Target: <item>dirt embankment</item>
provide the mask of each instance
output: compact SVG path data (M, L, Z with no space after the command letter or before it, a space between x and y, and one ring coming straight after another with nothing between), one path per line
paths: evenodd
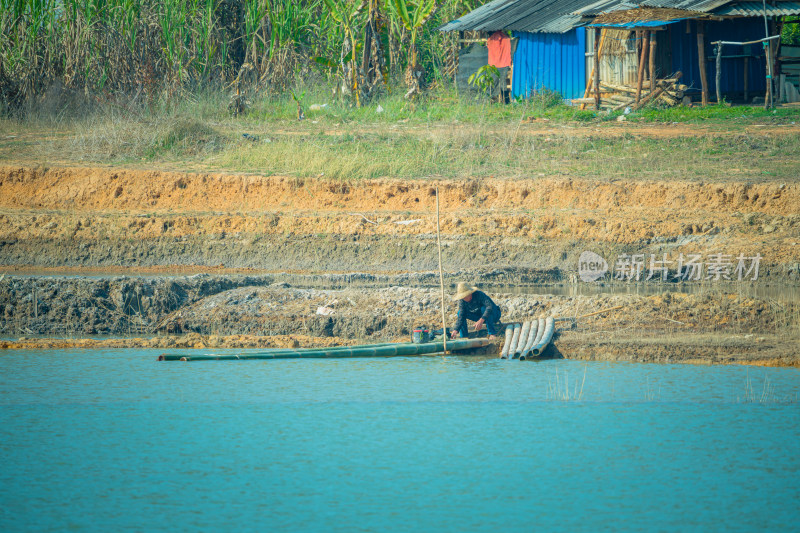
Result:
M388 288L325 290L293 287L283 283L270 283L270 277L237 277L198 275L178 278L30 278L8 277L0 280L0 336L15 337L35 334L60 337L43 340L2 341L0 348L85 347L119 347L124 346L198 348L233 347L314 346L408 339L413 325L437 325L440 320L440 290L393 286ZM669 293L653 296L625 295L572 296L492 294L502 310L505 323L541 316L578 317L599 310L612 310L576 321L576 328L562 331L551 355L576 359L678 362L740 362L788 365L800 363L798 319L800 302L783 302L711 293L696 295ZM96 341L71 339L97 333L131 336L132 338Z
M435 269L435 187L440 189L445 269L515 266L575 272L579 253L589 248L611 259L620 253L667 254L674 260L681 253L762 254L761 277L793 282L800 280L800 186L793 184L607 182L560 179L454 181L442 180L377 180L349 182L294 178L93 169L44 169L0 167L0 266L78 267L82 268L179 266L328 271L417 271Z

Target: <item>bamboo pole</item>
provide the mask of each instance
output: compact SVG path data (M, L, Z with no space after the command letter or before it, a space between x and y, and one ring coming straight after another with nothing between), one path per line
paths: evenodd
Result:
M584 96L584 98L588 98L591 93L591 90L593 83L595 71L595 65L593 64L592 70L587 80ZM606 30L602 28L600 42L597 53L600 54L602 51L606 36ZM585 110L585 103L581 103L581 110Z
M752 41L741 42L725 41L715 41L710 44L716 44L721 43L725 45L747 45L761 43L770 41L778 39L782 36L779 35L774 35L766 38Z
M600 50L600 36L596 31L594 42L594 80L595 102L595 109L599 111L601 102L600 101Z
M439 271L441 294L441 308L443 332L443 341L444 353L447 354L447 338L449 333L446 324L445 301L445 296L443 279L442 256L440 234L440 226L439 189L437 185L436 192L436 208L437 230L438 265Z
M708 84L706 68L705 46L704 25L703 21L697 21L697 37L698 55L701 84L701 102L703 106L708 105Z
M620 309L624 307L623 305L619 305L614 307L604 309L582 315L577 318L585 318L596 315L611 311Z
M717 43L716 64L716 73L715 77L716 91L717 104L720 104L722 101L721 88L721 84L722 52L723 46L720 42L718 45Z
M649 32L643 30L642 34L644 39L638 65L638 72L637 85L635 99L636 105L640 102L643 80L645 63L649 49Z
M764 108L766 109L772 106L772 86L771 63L771 42L764 42L764 49L766 56L766 67L767 71L766 78L766 83L767 87L765 95Z
M418 344L410 343L404 343L327 348L309 349L294 349L266 351L254 353L228 354L163 354L157 357L157 361L197 361L220 360L254 360L287 359L351 358L362 357L383 357L414 356L441 353L444 348L444 342L436 342ZM462 339L450 342L450 346L453 351L465 350L484 347L491 344L490 340L483 338L477 339Z
M765 109L772 105L772 76L771 47L771 41L767 41L764 45L765 47L767 66L767 92L765 96ZM763 14L765 33L765 38L769 38L770 34L769 32L766 5L766 0L762 0Z
M784 85L781 81L781 72L782 68L780 59L781 55L781 39L775 41L775 48L772 55L773 57L773 73L777 87L776 85L777 94L773 95L777 101L777 103L781 103L783 101ZM773 16L772 21L772 28L773 34L782 35L784 22L782 19L779 23Z

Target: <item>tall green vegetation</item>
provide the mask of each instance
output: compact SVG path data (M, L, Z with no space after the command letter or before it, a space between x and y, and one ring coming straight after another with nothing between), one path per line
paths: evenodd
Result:
M56 86L63 93L88 99L151 102L158 100L169 102L184 92L207 88L281 92L309 80L324 80L336 85L341 95L357 106L374 95L400 84L413 87L446 79L452 72L452 59L448 68L447 59L456 49L455 36L438 33L439 25L478 6L479 0L0 0L0 111L18 110L40 100Z
M781 34L781 43L787 45L800 46L800 17L794 16L789 16L784 18L784 22Z

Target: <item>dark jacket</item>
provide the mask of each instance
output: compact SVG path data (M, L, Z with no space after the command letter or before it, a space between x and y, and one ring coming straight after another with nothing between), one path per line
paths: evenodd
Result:
M472 317L479 316L484 319L484 323L490 322L492 316L500 317L500 310L496 304L483 292L478 290L472 293L471 301L459 300L459 304L456 323L453 329L461 330L467 318L478 321Z

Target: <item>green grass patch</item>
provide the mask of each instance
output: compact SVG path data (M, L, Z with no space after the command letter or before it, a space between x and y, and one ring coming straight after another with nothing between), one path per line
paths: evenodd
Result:
M642 111L627 118L657 125L681 117L689 124L718 122L721 126L713 133L659 136L639 135L605 124L618 116L561 104L558 95L544 93L533 98L504 105L457 94L451 89L431 92L413 102L398 94L389 94L360 108L333 99L322 87L304 92L305 120L297 121L297 104L290 98L256 98L244 114L233 118L227 108L228 99L221 93L191 95L174 106L127 112L118 106L102 108L80 119L63 118L55 122L0 120L0 128L10 134L0 137L0 161L83 162L226 171L340 179L449 177L467 179L485 177L522 178L559 175L600 179L657 179L762 181L766 179L796 182L800 174L800 137L795 135L776 135L768 128L745 131L744 125L798 119L798 109L733 108L725 106Z
M693 124L706 123L729 123L733 124L742 123L748 124L753 123L787 124L800 119L800 110L796 108L785 108L767 109L755 106L742 106L710 105L705 107L701 106L688 107L682 106L667 108L650 108L641 110L635 116L640 122L672 122Z

